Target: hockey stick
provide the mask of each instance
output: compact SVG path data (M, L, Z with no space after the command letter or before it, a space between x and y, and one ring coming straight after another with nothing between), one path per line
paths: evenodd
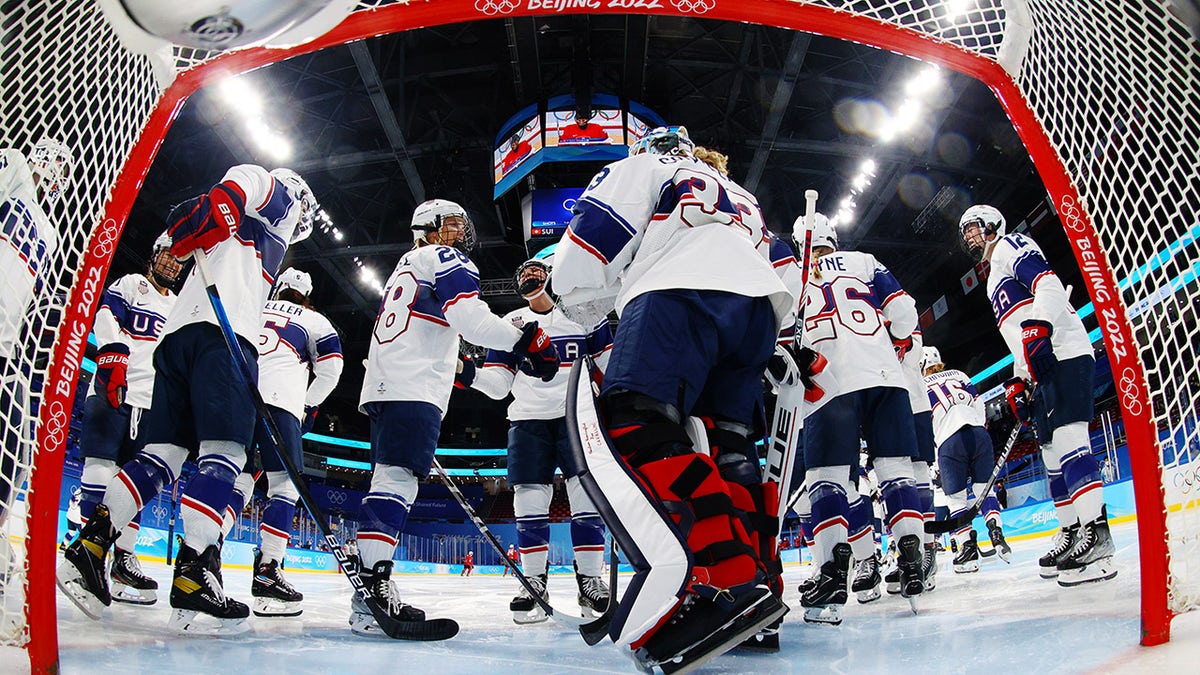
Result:
M983 502L991 492L995 483L1004 469L1009 455L1014 447L1023 424L1018 420L1007 439L1005 448L1001 456L998 460L991 476L982 490L977 492L975 501L965 512L942 521L928 521L924 523L925 532L933 534L941 534L954 531L968 526L978 514Z
M580 630L600 619L591 620L564 614L554 609L533 587L525 574L521 571L516 563L507 557L505 550L499 541L468 502L457 485L435 457L433 461L433 466L455 499L474 524L497 552L502 560L540 608L551 618L563 625Z
M458 631L458 624L450 619L435 619L423 621L399 621L389 616L385 609L381 607L370 590L364 584L357 570L357 565L349 560L331 529L323 512L315 502L301 473L280 442L283 437L266 407L231 325L218 291L209 271L205 252L201 249L194 252L194 259L227 346L243 384L250 393L257 415L266 430L269 443L282 463L289 478L298 491L300 502L320 528L323 538L338 562L339 566L384 633L394 639L419 640L441 640L453 637Z

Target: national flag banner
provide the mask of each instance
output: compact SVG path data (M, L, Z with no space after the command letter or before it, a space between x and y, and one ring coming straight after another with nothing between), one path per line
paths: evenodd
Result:
M941 296L931 307L931 309L935 320L940 318L946 314L948 310L948 301L946 296Z
M923 331L928 329L935 322L935 317L932 308L924 311L919 314L919 326Z
M976 288L979 284L979 279L978 274L975 268L973 268L960 279L964 295L968 294Z

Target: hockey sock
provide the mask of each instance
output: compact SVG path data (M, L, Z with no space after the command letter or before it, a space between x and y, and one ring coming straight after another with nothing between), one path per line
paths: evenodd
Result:
M114 528L120 529L130 522L149 500L155 498L164 485L174 481L188 453L185 448L167 444L149 444L120 470L108 484L103 500L109 510L111 523Z
M586 576L600 576L603 571L603 563L605 544L605 531L603 522L583 487L579 477L570 477L566 482L569 503L572 509L571 535L578 572Z
M832 552L835 545L848 540L848 523L847 516L849 509L847 494L848 471L846 466L809 468L807 472L807 480L812 507L813 535L813 553L814 563L819 564L832 558Z
M400 532L404 529L412 502L417 492L417 480L412 471L404 467L377 464L373 473L370 491L362 502L362 511L365 517L358 534L359 549L363 567L368 570L379 561L392 559Z
M253 493L253 478L250 474L243 472L236 477L229 501L222 514L222 537L227 537L239 517L243 511L248 500L248 495Z
M920 507L918 495L912 473L912 462L909 458L885 457L875 459L875 468L888 517L889 528L896 540L911 534L919 537L923 535L924 514Z
M1002 520L998 500L993 491L982 501L980 512L983 514L985 522L990 521L994 521L996 525L1002 525Z
M522 558L523 570L527 575L533 576L546 573L550 533L548 512L553 493L553 486L545 484L519 484L514 487L514 513L516 517L518 547ZM575 533L574 521L571 528L573 537Z
M874 554L874 529L872 523L873 514L870 504L861 495L857 494L848 504L848 540L852 548L855 559L861 561Z
M97 504L101 503L104 497L106 487L113 477L117 474L118 470L114 461L90 457L85 459L81 478L80 513L82 522L86 523L91 517Z
M264 561L282 560L288 543L295 510L295 505L299 495L297 490L284 471L267 472L269 502L263 512L260 527L260 545Z
M141 512L139 511L130 522L122 530L115 544L116 548L126 551L133 552L136 546L140 524Z
M1103 505L1103 493L1099 465L1091 454L1086 422L1076 422L1061 427L1053 431L1053 448L1069 448L1059 459L1066 489L1070 496L1076 515L1080 522L1091 522L1100 516Z
M955 518L965 513L968 509L968 493L966 489L960 491L952 494L947 494L947 505L951 518ZM972 526L968 523L967 525L951 533L951 538L955 546L961 546L963 542L967 539Z
M920 506L923 513L923 519L927 522L935 519L933 500L934 495L929 463L918 460L913 460L913 470ZM925 532L922 536L923 544L929 544L933 542L934 534Z
M219 541L222 532L224 515L234 491L234 484L245 460L243 447L239 443L228 441L202 441L197 473L190 479L181 500L181 512L185 527L185 543L194 550L200 552Z

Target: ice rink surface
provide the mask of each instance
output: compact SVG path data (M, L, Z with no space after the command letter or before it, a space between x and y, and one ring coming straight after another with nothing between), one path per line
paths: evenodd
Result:
M732 652L711 662L701 673L957 673L974 670L1014 673L1194 672L1200 657L1200 612L1176 619L1173 643L1161 648L1139 647L1139 593L1135 526L1128 524L1114 527L1120 573L1112 582L1069 590L1038 577L1036 560L1051 544L1047 538L1015 542L1013 564L986 558L979 573L958 576L950 570L950 553L940 556L937 589L923 597L920 615L912 615L906 601L890 595L868 605L857 605L852 596L840 628L803 623L796 586L810 568L792 565L786 569L786 601L791 608L781 632L782 651L773 655ZM362 638L347 629L351 586L341 575L295 573L289 578L306 595L304 615L295 619L251 619L253 631L233 638L178 636L167 630L170 571L164 564L148 563L145 571L159 581L163 597L152 607L113 606L101 622L90 621L59 593L58 600L62 673L126 673L375 673L393 671L434 674L635 672L631 660L607 641L589 649L576 633L551 621L530 626L514 626L507 605L519 585L510 577L396 576L402 597L433 616L452 617L461 623L460 635L446 642L424 643ZM572 577L550 578L551 604L564 610L575 608L575 583ZM224 572L227 593L249 603L250 570L230 568ZM14 668L15 649L2 649L4 671Z

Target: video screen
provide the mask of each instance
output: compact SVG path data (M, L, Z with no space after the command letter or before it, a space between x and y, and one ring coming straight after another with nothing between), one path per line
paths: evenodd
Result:
M621 110L613 109L594 110L590 118L579 118L575 110L565 110L553 111L546 114L546 147L563 146L610 145L621 145L625 143Z
M627 117L626 131L627 137L626 143L631 146L635 142L643 137L650 130L650 126L642 120L633 114L629 114Z
M572 207L585 188L574 188L536 189L531 192L530 220L527 238L560 237L569 224L573 216Z
M541 126L539 117L534 117L521 127L517 128L506 141L494 151L494 179L497 184L521 164L542 149Z

